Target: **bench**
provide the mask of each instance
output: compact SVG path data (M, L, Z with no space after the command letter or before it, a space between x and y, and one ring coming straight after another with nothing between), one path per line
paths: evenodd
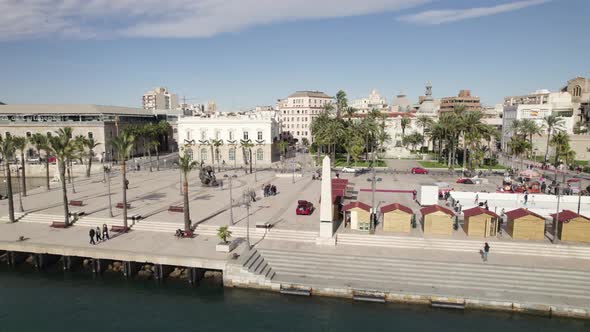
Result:
M51 225L50 226L50 227L55 228L67 228L68 226L65 222L53 221Z
M140 220L141 218L142 220L142 216L140 215L132 215L131 218L131 220L136 221Z
M181 206L169 206L169 207L168 211L171 212L177 212L181 213L184 212L184 208Z
M71 200L69 203L70 206L83 206L83 201L81 200Z
M115 232L124 233L130 230L130 228L129 227L114 225L112 225L111 228L111 232Z
M272 225L270 223L266 222L258 222L255 227L258 228L268 229L272 227Z
M121 203L117 203L116 205L116 208L121 209L125 208L124 207L123 203L119 202ZM127 203L127 209L130 209L131 208L131 204L129 203Z

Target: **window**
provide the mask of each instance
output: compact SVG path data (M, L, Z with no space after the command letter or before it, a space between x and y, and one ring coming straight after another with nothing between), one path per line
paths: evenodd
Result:
M220 132L218 129L215 133L215 139L217 139L218 140L220 136Z
M89 139L93 139L93 133L92 132L88 132L87 135L87 136Z
M50 137L52 136L52 133L51 132L47 132L47 136Z
M26 131L28 132L26 132L26 137L29 138L32 136L31 132Z
M229 140L234 140L234 133L235 132L231 131L229 133Z
M189 159L190 160L192 161L193 159L193 150L191 149L187 149L185 152Z
M206 148L202 148L200 151L201 158L199 158L203 161L207 160L207 158L208 152Z
M10 137L11 137L11 136L10 132L5 132L5 137L8 137L6 138Z
M260 140L264 139L263 138L263 133L262 131L258 131L257 135L257 139Z
M235 161L236 155L236 149L234 148L230 148L229 151L228 159L231 161Z
M243 138L244 140L248 140L249 138L248 137L248 133L249 132L245 131L243 133Z
M262 161L264 158L264 153L262 148L259 148L256 152L256 158L258 161Z
M576 86L573 90L573 96L576 97L580 97L581 95L582 90L580 86Z
M202 130L204 131L201 131L201 140L204 140L202 141L206 140L206 131Z
M192 137L191 138L192 134L191 130L188 130L186 136L188 141L190 141Z

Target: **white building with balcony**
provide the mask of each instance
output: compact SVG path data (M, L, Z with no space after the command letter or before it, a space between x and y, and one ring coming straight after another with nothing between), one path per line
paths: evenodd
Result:
M366 98L362 98L353 100L349 106L353 107L358 113L363 114L367 113L373 109L377 109L381 111L385 111L387 107L387 103L385 98L381 96L377 90L373 89Z
M192 156L193 160L202 162L206 165L225 165L230 167L246 165L250 162L249 150L243 148L243 142L248 142L254 145L251 149L254 165L267 165L280 160L280 154L275 143L280 137L281 130L278 112L248 112L244 114L218 113L208 117L186 116L178 118L178 127L179 145L184 148L183 152ZM214 146L216 142L221 143L218 147Z
M286 98L278 100L277 105L280 116L280 121L282 125L282 132L289 135L298 140L298 143L302 143L303 139L307 139L310 144L313 142L311 127L312 120L324 111L325 106L333 103L334 98L329 96L323 92L317 91L297 91Z
M502 148L506 151L508 143L513 135L512 128L512 122L515 120L532 119L538 126L544 126L544 118L552 114L559 116L564 120L563 127L564 131L569 134L573 134L573 130L575 121L574 116L574 108L571 94L567 92L551 92L547 90L538 90L529 95L505 97L502 120Z

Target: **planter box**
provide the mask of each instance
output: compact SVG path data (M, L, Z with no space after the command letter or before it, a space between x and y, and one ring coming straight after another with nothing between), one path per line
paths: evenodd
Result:
M230 241L226 243L221 242L216 245L216 251L219 252L224 252L228 253L230 252L237 247L237 242L235 241Z

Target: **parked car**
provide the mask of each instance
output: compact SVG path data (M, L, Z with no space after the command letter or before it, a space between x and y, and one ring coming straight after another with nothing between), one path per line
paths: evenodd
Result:
M31 157L26 159L26 162L30 164L36 164L40 163L41 160L40 157Z
M312 203L305 200L299 200L298 203L296 210L296 214L299 215L311 215L311 214L313 211L313 205Z
M428 174L428 171L425 169L421 167L415 167L411 169L411 173L414 174Z
M456 182L456 183L469 184L474 184L474 181L472 179L468 178L459 178Z
M357 173L358 171L357 169L350 167L343 167L341 171L343 173Z

